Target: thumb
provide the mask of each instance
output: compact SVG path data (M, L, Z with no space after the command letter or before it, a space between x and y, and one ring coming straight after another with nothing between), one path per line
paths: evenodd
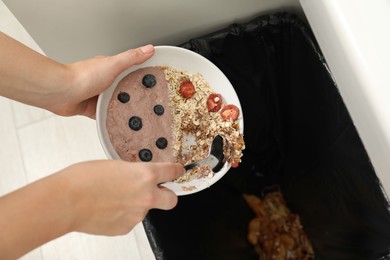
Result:
M124 52L118 54L114 56L120 66L120 70L124 70L134 65L140 64L152 57L155 51L154 46L149 44L135 49L131 49Z

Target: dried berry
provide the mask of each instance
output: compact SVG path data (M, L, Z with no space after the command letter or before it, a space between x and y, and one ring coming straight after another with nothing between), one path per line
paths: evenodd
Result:
M129 102L130 98L130 95L128 93L124 92L120 92L117 96L118 100L122 103L126 103Z
M147 88L151 88L155 86L156 84L156 77L154 75L150 74L146 74L143 78L142 80L142 84Z
M165 149L167 147L168 143L167 139L163 137L159 137L161 138L158 138L156 142L156 146L160 149Z
M209 112L216 112L221 108L222 102L222 96L219 94L213 93L215 94L210 94L206 102L206 105Z
M186 81L182 82L179 88L179 92L181 96L187 99L191 98L194 94L195 92L195 88L192 82L190 81Z
M230 164L232 168L237 168L240 162L238 158L238 161L237 159L232 162Z
M141 129L143 125L142 124L142 120L141 118L137 116L134 116L129 119L129 126L132 130L137 131Z
M232 104L229 104L222 108L221 112L221 116L224 121L230 121L228 120L234 121L238 118L239 114L239 110L238 107Z
M138 154L141 161L148 162L152 160L153 156L152 152L148 149L143 149L139 151L139 154Z
M154 113L157 115L159 115L159 116L164 114L164 107L161 105L155 105L153 111L154 109Z

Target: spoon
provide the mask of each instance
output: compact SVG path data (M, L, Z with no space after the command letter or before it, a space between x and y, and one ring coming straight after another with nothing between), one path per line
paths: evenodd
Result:
M219 135L218 135L214 137L214 138L210 148L209 155L205 158L201 160L194 162L188 164L184 166L185 170L187 171L201 165L208 165L214 173L220 171L224 164L223 161L224 157L223 150L223 138Z

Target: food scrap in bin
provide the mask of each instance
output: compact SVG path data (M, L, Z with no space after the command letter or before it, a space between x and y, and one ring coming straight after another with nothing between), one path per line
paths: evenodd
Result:
M309 260L314 259L314 252L311 243L303 229L298 215L291 213L284 200L280 191L275 191L264 195L266 196L262 199L254 195L243 194L245 200L257 216L249 222L248 233L248 241L253 245L261 260L271 259L276 260L294 259L299 260Z

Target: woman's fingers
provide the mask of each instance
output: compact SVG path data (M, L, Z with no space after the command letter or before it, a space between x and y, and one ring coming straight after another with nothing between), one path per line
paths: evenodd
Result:
M161 163L149 164L151 168L151 172L153 172L154 178L153 189L155 189L155 195L151 207L166 210L172 209L176 206L178 199L176 194L171 190L160 185L162 183L169 182L174 180L182 176L185 172L184 168L181 164L175 163L177 164L167 163Z
M118 72L121 72L134 65L140 64L144 62L148 59L153 56L155 50L153 46L154 45L147 45L135 49L131 49L111 57L116 60L120 66L116 69L119 69Z
M182 165L178 163L173 164L171 163L158 163L153 165L156 167L153 170L156 175L156 180L158 185L159 184L172 181L180 177L184 174L185 171L183 165Z
M158 192L157 195L157 199L154 207L153 208L165 210L169 210L174 208L177 205L178 199L177 195L171 190L168 189L164 187L160 187Z

